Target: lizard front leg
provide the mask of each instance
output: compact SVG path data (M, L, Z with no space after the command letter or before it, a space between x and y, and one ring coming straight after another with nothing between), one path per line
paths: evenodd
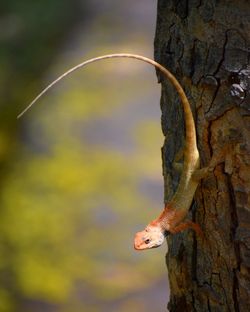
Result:
M172 229L168 230L173 234L177 234L175 233L181 232L186 229L191 228L195 231L197 235L203 238L204 236L204 235L199 225L198 224L191 221L186 221L181 223Z

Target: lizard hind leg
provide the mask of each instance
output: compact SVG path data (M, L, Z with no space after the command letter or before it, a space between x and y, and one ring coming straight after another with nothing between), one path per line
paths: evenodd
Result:
M183 164L182 163L174 162L172 165L175 171L179 172L177 173L182 173L183 169Z
M207 175L213 171L216 166L224 162L225 164L225 172L231 174L232 174L233 169L232 150L232 146L229 144L227 144L219 150L214 152L212 157L207 167L195 170L192 175L192 179L198 182L202 179L206 177Z
M183 169L183 159L184 155L183 148L181 148L177 153L175 156L173 163L172 162L173 169L179 173L182 173Z
M203 167L205 168L198 169L193 172L192 177L193 180L198 182L202 179L206 177L208 174L208 173L212 171L209 167Z

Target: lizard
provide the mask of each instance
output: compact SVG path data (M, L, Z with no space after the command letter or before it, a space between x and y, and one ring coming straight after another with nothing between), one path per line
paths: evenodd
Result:
M173 74L163 66L157 62L149 58L140 55L125 53L115 53L101 56L89 59L69 69L43 89L34 99L17 117L18 119L22 116L50 89L61 80L73 72L91 63L105 59L122 58L130 58L145 62L155 67L164 77L170 81L175 88L180 98L184 112L185 128L185 135L184 158L181 176L177 189L170 201L166 203L162 211L159 216L148 224L145 229L135 234L134 243L135 250L144 250L158 247L162 245L167 235L177 233L189 228L193 229L198 235L203 236L203 232L198 224L191 221L185 221L187 215L200 180L213 170L218 161L211 161L209 166L204 168L200 169L200 158L196 140L196 133L195 124L190 104L182 87Z

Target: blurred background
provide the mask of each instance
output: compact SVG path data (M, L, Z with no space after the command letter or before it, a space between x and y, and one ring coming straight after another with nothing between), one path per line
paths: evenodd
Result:
M134 234L159 214L163 206L163 185L160 148L164 142L160 126L159 88L154 68L134 60L110 60L96 63L77 72L62 81L41 100L21 120L16 120L17 114L51 81L67 69L88 58L108 53L127 52L153 57L153 44L156 15L156 2L151 0L138 1L92 0L45 0L41 1L23 0L7 0L0 4L0 180L0 312L95 311L161 311L166 308L168 289L166 267L164 261L166 246L145 252L136 252L133 248Z

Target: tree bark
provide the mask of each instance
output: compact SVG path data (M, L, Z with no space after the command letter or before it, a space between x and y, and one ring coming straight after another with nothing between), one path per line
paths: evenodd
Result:
M206 238L203 242L190 230L171 236L168 240L169 249L166 259L169 275L171 294L168 306L169 311L250 311L250 297L250 138L250 74L249 57L250 35L250 3L246 0L233 1L171 0L159 0L155 46L155 59L173 72L184 88L191 103L196 123L198 145L201 157L201 166L207 165L213 154L227 147L225 162L217 166L209 176L201 182L188 217L201 225ZM163 169L165 184L165 201L170 198L178 183L178 174L172 167L172 163L180 157L184 141L184 125L182 109L174 89L159 77L162 84L162 127L166 140L162 149Z

